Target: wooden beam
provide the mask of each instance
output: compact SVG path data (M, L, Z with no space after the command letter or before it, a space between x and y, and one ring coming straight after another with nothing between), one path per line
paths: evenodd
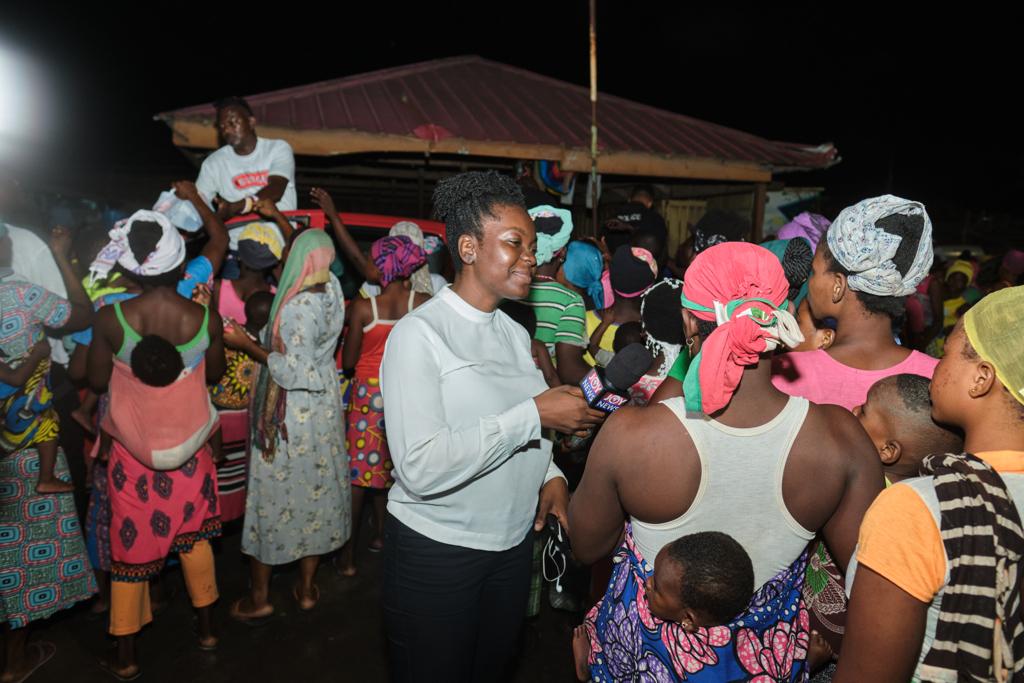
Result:
M588 150L551 145L469 140L458 138L430 141L408 136L383 135L341 130L299 130L270 126L259 126L261 136L287 140L296 154L322 156L377 152L407 152L425 154L443 153L518 159L543 159L559 161L563 170L586 173L591 170ZM719 160L708 158L606 151L598 158L598 172L604 174L764 183L771 179L771 169L754 163ZM216 132L211 123L199 120L170 120L174 145L214 149L217 145Z

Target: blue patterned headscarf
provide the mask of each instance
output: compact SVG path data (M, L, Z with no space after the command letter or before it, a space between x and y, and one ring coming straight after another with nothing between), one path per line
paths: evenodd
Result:
M604 267L603 257L599 249L594 245L580 241L574 241L569 243L565 262L563 266L566 279L572 284L585 290L594 302L596 309L604 309L604 292L601 280Z

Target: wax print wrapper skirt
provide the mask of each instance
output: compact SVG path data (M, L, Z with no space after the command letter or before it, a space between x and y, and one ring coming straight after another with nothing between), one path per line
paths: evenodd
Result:
M31 622L46 618L92 596L96 591L95 579L89 563L73 498L70 494L52 495L39 495L34 492L39 470L38 452L34 449L28 448L0 457L0 616L13 628L23 627ZM56 476L66 479L70 477L63 452L59 452L55 469Z
M807 560L807 551L789 567L756 591L746 611L729 624L687 632L678 623L662 621L651 614L646 595L645 581L653 571L640 555L633 541L631 529L627 524L625 539L615 556L613 573L604 597L588 614L584 623L591 640L589 663L592 681L603 683L622 681L664 682L673 681L753 681L764 683L803 681L807 680L806 661L810 634L808 613L800 596Z
M207 445L177 470L157 471L142 464L119 443L114 441L108 466L108 487L111 509L110 537L112 556L112 579L126 582L147 581L159 574L169 553L188 553L197 541L219 536L221 531L215 468Z

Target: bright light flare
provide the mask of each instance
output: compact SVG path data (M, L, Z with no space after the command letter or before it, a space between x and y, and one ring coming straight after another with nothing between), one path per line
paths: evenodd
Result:
M8 47L0 45L0 156L9 157L16 152L31 153L31 146L41 140L44 133L47 114L45 102L46 80L44 71L27 57Z

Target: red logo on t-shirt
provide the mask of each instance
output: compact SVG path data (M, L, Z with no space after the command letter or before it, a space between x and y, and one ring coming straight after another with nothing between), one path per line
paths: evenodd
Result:
M269 170L259 172L243 173L235 176L232 180L233 185L239 190L243 190L254 187L262 188L268 185L269 181Z

